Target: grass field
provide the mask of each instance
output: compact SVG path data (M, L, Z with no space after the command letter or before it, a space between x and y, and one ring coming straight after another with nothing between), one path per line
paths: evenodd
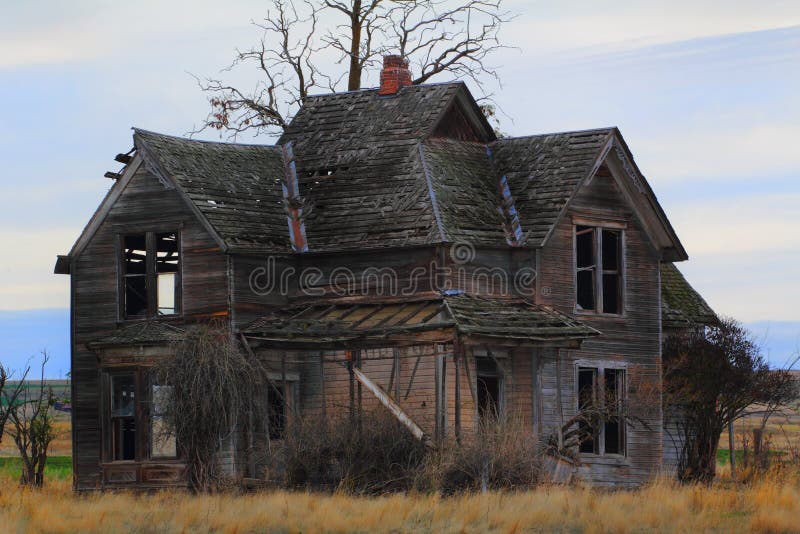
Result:
M71 480L72 472L72 460L71 456L50 456L47 461L45 469L45 479L49 480L53 479L58 480ZM0 478L4 479L14 479L19 477L21 470L21 460L17 457L0 457Z
M193 495L177 492L136 495L122 492L84 495L74 495L71 490L71 458L67 455L50 456L46 472L46 486L40 490L23 490L18 487L19 459L0 456L0 532L90 533L121 532L163 533L196 532L207 533L294 532L641 532L758 532L769 533L800 532L800 466L785 465L779 470L747 484L731 481L726 448L718 453L718 480L712 487L682 486L666 480L657 480L640 490L611 492L580 487L545 486L535 491L447 497L432 495L396 495L374 498L278 491L245 494ZM800 433L790 429L786 443L791 445ZM61 439L60 450L68 449L69 439ZM777 426L768 428L768 432L780 431Z
M398 495L376 498L364 498L306 493L268 492L255 494L198 496L168 492L151 495L113 494L73 495L67 480L52 480L40 491L19 490L10 479L0 480L0 529L4 532L88 533L103 532L133 532L156 533L201 532L237 533L270 531L285 532L598 532L796 532L800 527L800 476L776 475L752 485L722 483L712 488L677 485L660 480L639 491L606 492L577 487L547 487L525 493L496 493L445 498L433 495Z

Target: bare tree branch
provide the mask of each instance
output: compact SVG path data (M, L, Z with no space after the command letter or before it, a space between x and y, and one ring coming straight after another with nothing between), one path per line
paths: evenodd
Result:
M202 91L210 94L211 110L195 133L208 129L225 131L231 139L244 132L255 134L277 134L283 131L310 92L317 88L337 92L346 73L348 90L360 89L368 72L380 65L380 56L390 53L404 55L418 74L412 83L420 84L447 73L456 79L469 79L477 86L485 99L491 97L483 87L487 79L499 83L498 71L487 62L490 55L506 46L501 43L499 33L502 25L514 18L501 6L502 0L304 0L301 4L283 0L271 0L271 7L263 21L252 23L263 32L260 41L247 51L237 50L234 60L223 72L228 72L245 65L255 65L260 78L249 92L217 78L195 78ZM323 49L339 53L338 63L347 65L347 72L338 77L321 69ZM340 21L327 28L319 28L320 16L324 13Z

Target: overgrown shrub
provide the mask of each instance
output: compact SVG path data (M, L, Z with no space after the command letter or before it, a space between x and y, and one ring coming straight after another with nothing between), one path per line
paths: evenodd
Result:
M464 438L459 444L454 438L435 449L428 447L413 437L403 425L385 411L379 409L362 413L360 420L342 417L325 420L317 418L295 420L284 447L276 452L278 456L285 455L285 473L283 481L287 487L344 491L349 493L368 494L403 491L439 491L450 494L465 491L531 488L542 479L542 453L530 430L506 420L496 420L482 425L476 434Z
M427 453L426 446L419 441L398 421L383 410L365 411L357 420L346 417L332 418L326 421L320 418L299 419L294 421L284 449L286 470L284 483L291 488L302 487L372 494L411 489L423 468Z
M462 491L530 489L542 481L542 450L530 430L514 420L501 418L488 420L481 423L476 433L464 437L460 444L454 440L438 453L435 467L439 474L435 484L440 491L448 494Z
M221 473L218 458L220 440L226 438L246 421L251 411L259 406L252 401L259 387L260 366L243 352L224 323L191 326L173 346L173 353L159 361L153 370L157 384L171 386L171 392L162 399L164 412L170 424L164 430L176 438L180 454L187 462L192 485L196 491L213 491L230 487L230 481Z

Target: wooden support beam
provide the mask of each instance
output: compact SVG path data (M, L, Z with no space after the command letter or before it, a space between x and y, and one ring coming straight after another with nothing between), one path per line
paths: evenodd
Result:
M416 373L421 361L422 355L418 356L412 371L404 398L407 399L410 393L415 377Z
M463 347L457 338L454 342L453 358L454 362L455 386L454 410L455 412L455 433L456 439L460 444L461 438L461 378L460 365L462 358Z
M474 405L477 406L478 401L477 398L476 387L476 382L472 378L470 368L470 360L473 358L466 358L467 353L464 351L465 358L464 361L464 367L472 400Z
M398 404L394 402L388 394L376 383L369 378L359 369L353 367L353 374L360 384L363 384L369 391L373 393L376 397L412 434L417 439L429 446L433 446L430 440L423 431L402 409Z
M393 349L394 363L396 369L395 378L394 398L399 400L400 388L400 370L401 372L400 363L400 349L396 347Z
M441 443L445 438L446 428L446 360L441 346L437 346L437 353L435 363L435 438L437 443Z
M320 377L321 399L321 411L323 419L327 424L327 407L326 396L325 373L324 364L325 360L324 358L324 354L321 350L319 353Z
M358 425L359 433L361 430L363 405L362 407L362 384L359 380L357 383L357 409ZM361 360L361 350L354 351L355 361L355 367L359 370L361 370L362 363Z
M355 420L355 377L353 365L353 351L347 351L347 367L349 374L349 412L351 423Z

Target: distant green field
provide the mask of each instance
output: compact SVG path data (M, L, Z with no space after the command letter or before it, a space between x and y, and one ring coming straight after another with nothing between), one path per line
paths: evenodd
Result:
M69 456L54 456L48 458L45 470L45 479L50 478L58 479L62 480L71 478L72 474L72 458ZM17 457L0 457L0 477L18 477L21 471L21 460Z

